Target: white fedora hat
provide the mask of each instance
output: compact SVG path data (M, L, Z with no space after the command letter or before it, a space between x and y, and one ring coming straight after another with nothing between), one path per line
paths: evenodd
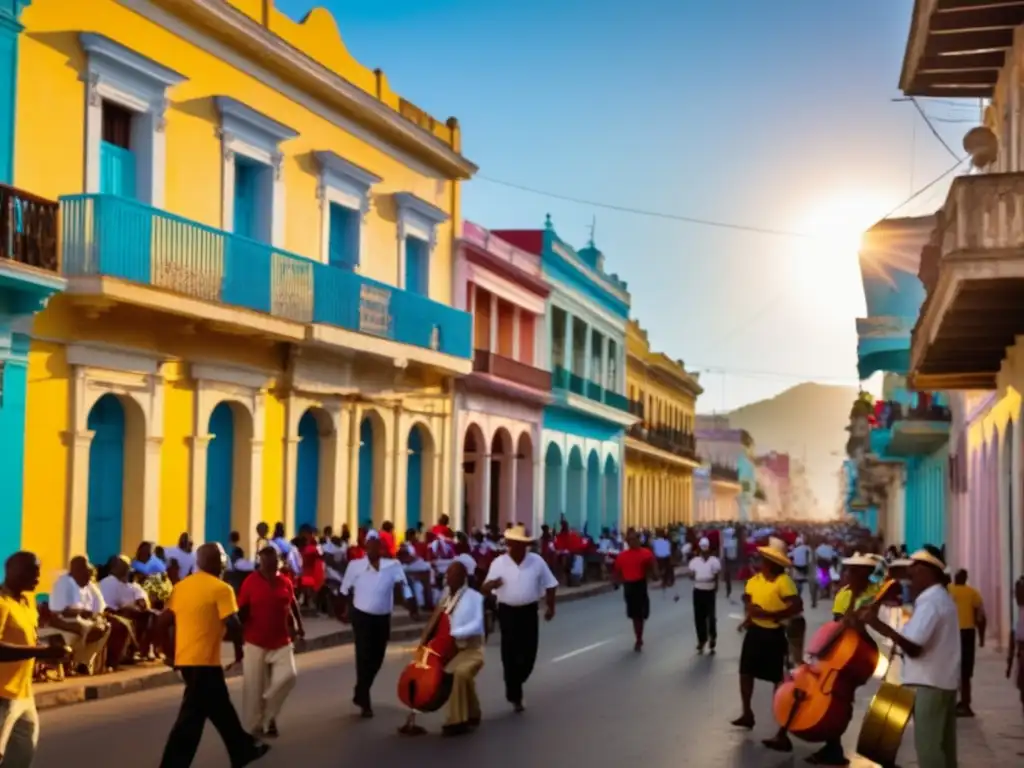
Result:
M510 542L531 543L535 541L535 538L529 535L526 530L525 526L520 524L521 525L516 525L509 529L504 533L505 540Z

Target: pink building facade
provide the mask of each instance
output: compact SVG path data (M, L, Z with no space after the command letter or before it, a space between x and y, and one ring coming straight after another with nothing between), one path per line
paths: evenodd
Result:
M507 243L480 226L465 221L456 253L453 298L456 306L473 314L474 372L456 382L453 444L461 454L453 464L455 509L453 520L464 531L492 524L503 528L508 522L520 523L535 531L539 525L537 515L541 505L540 450L543 407L551 401L551 376L547 361L545 310L549 289L543 278L539 257Z

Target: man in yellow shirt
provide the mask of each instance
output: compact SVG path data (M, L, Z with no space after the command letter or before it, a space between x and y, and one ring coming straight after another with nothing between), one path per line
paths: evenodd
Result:
M751 703L755 680L767 681L777 687L782 681L785 663L789 650L787 637L782 622L802 614L803 605L796 586L786 571L791 565L784 540L771 538L768 545L757 548L761 559L760 572L747 581L744 599L746 617L739 629L746 632L740 658L740 688L743 711L741 717L731 722L734 726L751 729L756 725ZM764 741L765 746L781 751L792 751L792 746L784 731L772 738Z
M270 749L244 730L230 698L221 661L221 645L225 634L234 645L236 664L242 660L242 631L234 590L221 579L227 559L219 543L207 543L197 549L197 571L176 585L158 622L158 631L174 628L173 663L185 682L182 705L165 747L160 768L189 768L199 745L206 720L213 724L227 747L232 768L241 768L263 757Z
M980 644L984 646L984 636L985 616L982 598L978 590L967 584L968 574L966 570L961 569L956 572L953 583L947 588L956 605L960 629L961 647L961 676L960 701L957 707L956 714L961 717L973 717L972 702L972 680L975 663L976 641L980 639Z
M5 578L0 590L0 760L5 768L28 768L34 760L38 738L39 724L32 691L32 678L35 659L61 660L70 656L70 650L62 643L45 646L37 646L38 613L29 595L37 588L40 576L40 567L37 557L29 552L20 552L11 556L5 563Z

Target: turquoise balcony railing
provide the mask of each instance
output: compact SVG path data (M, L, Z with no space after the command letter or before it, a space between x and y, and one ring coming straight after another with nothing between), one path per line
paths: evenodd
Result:
M148 285L192 298L244 308L303 323L319 323L373 335L465 358L471 358L471 321L470 314L333 266L319 263L257 241L222 231L121 197L106 195L74 195L61 199L63 230L63 269L68 276L107 276Z
M630 402L625 396L602 387L598 383L586 380L560 366L556 366L552 372L552 389L557 390L567 390L575 394L582 395L596 402L600 402L622 411L630 412Z

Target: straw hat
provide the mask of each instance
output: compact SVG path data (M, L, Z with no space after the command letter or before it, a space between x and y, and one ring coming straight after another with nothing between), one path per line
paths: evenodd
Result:
M888 566L890 569L895 568L906 568L913 564L914 560L907 558L900 558L892 561Z
M773 562L784 567L791 567L792 563L787 553L787 545L783 540L775 537L770 537L767 545L759 547L757 551L764 557Z
M845 566L857 566L875 568L879 562L871 554L862 554L858 552L852 556L842 560L842 564Z
M504 533L504 537L507 542L532 543L536 540L528 534L524 525L515 525Z
M934 555L926 549L921 549L912 554L909 559L913 563L921 563L932 566L942 572L946 571L946 564L939 558Z

